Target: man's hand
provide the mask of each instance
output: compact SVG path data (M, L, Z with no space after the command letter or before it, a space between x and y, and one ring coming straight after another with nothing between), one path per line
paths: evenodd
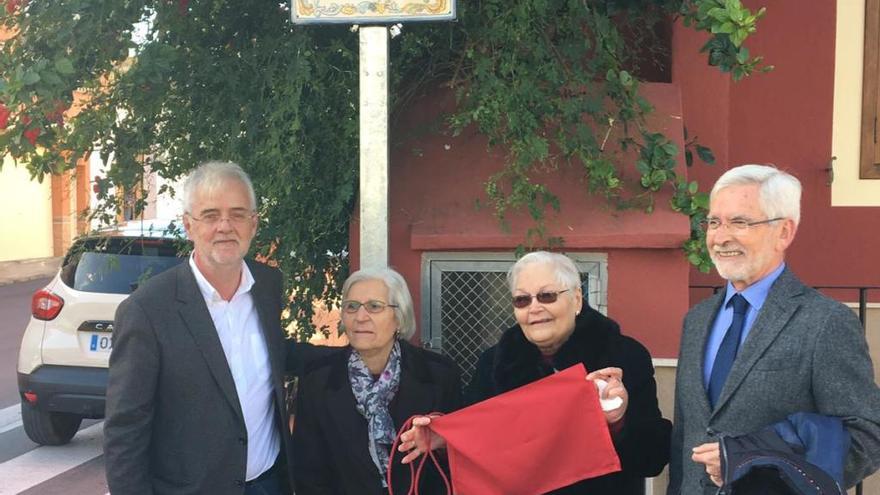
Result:
M720 459L720 450L718 441L713 443L706 443L693 448L692 460L705 466L706 471L713 483L720 487L722 482Z

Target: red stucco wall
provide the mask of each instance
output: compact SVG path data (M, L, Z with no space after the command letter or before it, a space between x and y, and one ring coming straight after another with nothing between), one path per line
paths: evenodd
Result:
M622 249L609 251L608 270L608 297L609 315L619 323L623 332L634 337L647 346L654 358L676 357L678 353L681 317L688 310L686 289L682 290L688 275L688 266L679 250Z
M426 251L512 251L526 239L526 231L535 224L521 213L510 214L510 231L503 230L490 207L476 208L476 201L486 201L482 183L504 163L500 150L488 150L486 139L472 131L454 137L427 130L451 102L445 93L422 99L395 123L391 154L390 215L390 263L406 277L419 314L421 291L421 256ZM647 214L639 209L617 210L609 206L605 198L587 195L585 182L578 171L564 167L535 177L560 196L562 207L560 214L548 210L548 235L563 237L567 252L607 253L608 259L608 314L620 323L625 332L645 343L656 357L670 357L676 353L681 316L687 308L687 288L688 266L679 247L688 235L688 220L668 207L669 191L657 195L655 213ZM649 123L652 129L665 132L682 147L681 107L678 89L669 84L645 85L644 94L657 108ZM619 155L620 162L631 164L626 180L635 181L634 155ZM352 227L353 260L357 259L357 222L356 218Z
M681 87L685 125L716 151L720 163L714 167L696 167L692 174L706 189L727 167L747 163L772 163L796 175L804 186L801 227L787 257L788 264L806 283L814 285L880 285L880 208L832 207L827 168L831 159L836 1L806 2L801 0L753 1L744 2L753 9L765 5L768 12L747 44L753 54L763 55L776 69L736 83L728 82L705 64L705 55L694 54L705 38L679 25L674 29L673 82ZM691 271L693 284L719 284L721 279ZM856 301L855 292L837 291L829 294L844 301ZM874 291L873 300L880 300L880 291ZM694 294L692 304L705 294Z
M711 146L719 162L714 167L698 163L686 172L706 190L729 167L745 163L772 163L797 175L804 185L802 224L788 257L788 263L808 285L880 285L880 219L878 208L831 208L827 169L831 156L834 69L835 1L778 0L773 2L748 0L744 3L754 9L767 4L768 11L748 45L753 54L761 54L776 70L735 83L706 63L706 55L697 52L707 38L679 24L674 27L672 45L672 85L647 85L657 108L654 124L672 136L683 126L704 145ZM481 184L501 165L503 156L488 151L485 139L470 132L458 137L442 136L430 127L451 103L448 95L428 95L397 120L392 131L391 233L390 262L406 276L419 309L421 253L428 250L509 251L522 241L530 222L514 216L510 233L502 231L488 208L474 209L475 199L485 199ZM664 198L657 199L661 210L650 216L637 211L615 212L599 198L583 199L584 185L575 173L562 171L548 174L547 181L563 200L562 214L551 216L548 224L553 235L563 235L568 251L605 252L608 256L608 310L626 332L636 336L649 347L655 357L674 357L677 352L681 320L688 307L709 294L707 290L688 291L688 285L719 285L723 282L714 274L702 274L689 267L677 247L687 232L683 217L663 209ZM352 229L352 255L357 265L357 218ZM855 292L835 291L831 295L845 301L855 301ZM880 300L876 290L871 299Z

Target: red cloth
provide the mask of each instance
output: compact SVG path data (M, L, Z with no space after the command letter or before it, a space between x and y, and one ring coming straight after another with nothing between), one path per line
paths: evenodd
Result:
M594 384L585 380L586 370L581 363L540 380L450 414L432 419L430 428L446 439L453 489L455 495L538 495L582 480L607 474L621 469L599 401L598 392Z

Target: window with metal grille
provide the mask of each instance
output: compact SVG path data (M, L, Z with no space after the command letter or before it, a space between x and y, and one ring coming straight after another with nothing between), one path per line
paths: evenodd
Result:
M464 384L469 382L480 354L487 348L495 344L502 333L515 323L511 300L511 294L506 281L506 273L516 259L511 253L452 253L436 252L423 254L421 303L422 307L422 339L424 346L449 356L460 366ZM567 253L575 262L581 272L583 293L590 306L605 314L607 309L607 256L603 254Z

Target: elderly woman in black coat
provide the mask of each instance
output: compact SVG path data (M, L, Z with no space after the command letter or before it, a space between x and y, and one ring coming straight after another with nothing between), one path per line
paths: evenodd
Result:
M349 348L311 364L299 384L293 441L296 490L297 495L333 494L376 495L387 493L390 448L399 427L411 416L435 411L450 412L460 405L460 375L456 366L449 358L411 345L408 341L415 331L413 303L405 281L400 274L389 268L356 271L343 283L342 324L350 343ZM421 479L420 494L446 493L442 479L431 465ZM392 486L396 493L406 493L410 485L409 470L398 465L398 469L392 469ZM396 452L398 463L403 454Z
M465 393L466 402L478 402L527 384L579 363L591 371L587 380L604 380L607 384L601 395L605 399L621 398L619 407L605 412L613 443L621 462L622 471L578 482L551 492L555 495L623 495L644 493L644 477L657 476L668 462L671 424L661 416L657 401L653 367L649 353L639 342L621 333L618 324L584 304L579 272L573 262L564 255L540 251L528 254L515 263L508 274L516 325L506 330L496 345L486 350L479 359L474 376ZM442 446L445 441L421 427L430 423L430 418L419 418L415 427L404 435L401 449L409 452L403 461L409 463L427 449ZM572 411L572 420L577 420L577 411ZM561 428L565 425L546 425ZM585 452L591 445L584 445Z

